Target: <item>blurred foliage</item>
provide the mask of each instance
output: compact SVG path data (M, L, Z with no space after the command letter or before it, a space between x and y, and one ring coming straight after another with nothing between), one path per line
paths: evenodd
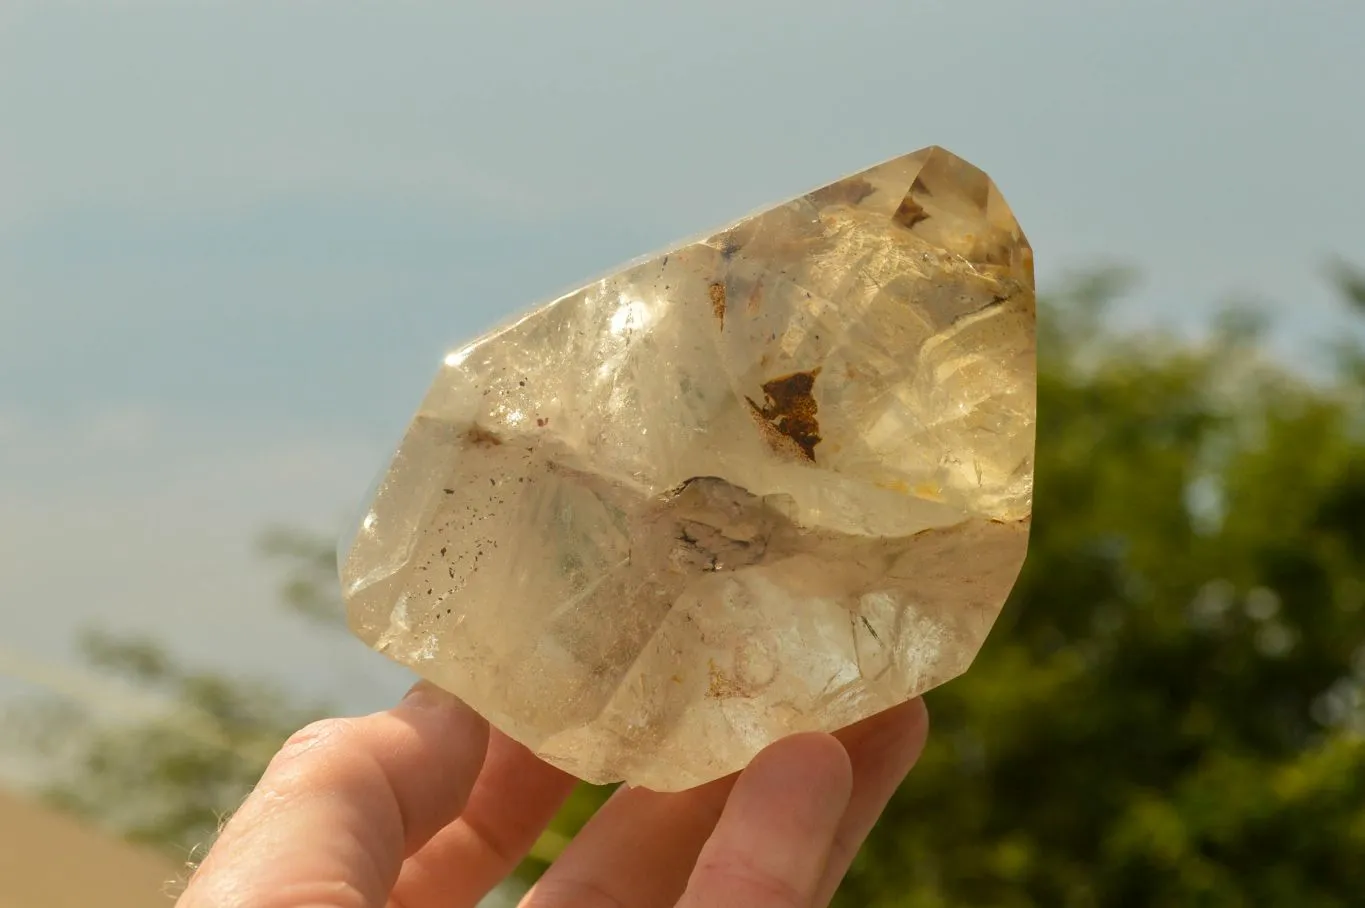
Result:
M1261 322L1230 311L1201 344L1111 335L1103 311L1129 277L1106 271L1077 282L1041 310L1037 494L1030 558L1005 612L971 672L928 695L934 728L920 764L894 800L840 892L837 905L864 908L946 908L950 906L1349 906L1365 893L1365 499L1365 352L1358 340L1338 340L1327 374L1306 379L1263 358ZM65 759L54 762L52 796L136 837L182 849L206 840L221 815L237 804L279 741L322 709L292 706L282 692L186 670L149 643L97 637L87 647L97 666L163 694L171 705L164 716L143 724L108 726L71 713L52 713L47 732L65 741ZM299 535L272 533L265 546L288 566L284 600L298 615L337 624L331 549ZM605 797L607 790L582 786L522 870L534 876ZM1365 275L1342 264L1334 270L1346 302L1365 314Z
M164 847L177 857L189 857L213 839L222 820L240 805L269 760L292 731L331 712L327 704L303 704L279 686L254 679L233 678L181 664L155 641L94 631L78 641L89 668L145 695L133 717L111 718L93 709L59 699L41 699L9 718L10 743L40 757L47 769L45 797L54 805L97 820L132 840ZM281 561L286 571L282 589L283 605L326 628L341 629L333 549L308 535L279 530L266 533L262 540L263 554Z
M928 696L934 728L927 751L854 867L838 904L850 906L1359 906L1365 889L1365 409L1359 372L1310 382L1272 366L1259 353L1260 327L1245 319L1223 318L1209 343L1192 346L1068 332L1074 310L1093 311L1101 301L1093 285L1046 309L1040 352L1037 499L1029 559L1009 604L971 671ZM1365 293L1342 274L1346 294L1360 304Z
M336 551L333 546L308 534L287 528L276 527L264 532L259 541L259 548L265 557L283 565L285 572L280 589L281 603L291 611L315 623L340 629L343 624L343 611L339 601Z

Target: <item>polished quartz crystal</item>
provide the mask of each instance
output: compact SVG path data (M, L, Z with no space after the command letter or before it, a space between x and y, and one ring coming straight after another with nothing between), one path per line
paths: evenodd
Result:
M1000 193L986 174L946 151L933 147L900 157L623 268L463 347L446 358L341 558L350 627L363 641L458 696L546 760L594 783L621 780L659 790L683 789L740 769L766 744L797 731L837 729L907 700L965 671L1003 604L1024 559L1031 509L1035 420L1035 304L1031 249Z

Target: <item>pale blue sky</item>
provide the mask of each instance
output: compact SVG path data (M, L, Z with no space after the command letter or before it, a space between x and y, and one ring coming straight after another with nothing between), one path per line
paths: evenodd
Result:
M330 527L364 489L447 347L504 316L629 257L892 155L937 142L976 162L996 178L1034 243L1043 288L1100 259L1138 266L1146 279L1119 314L1125 324L1167 323L1194 330L1221 299L1249 294L1278 316L1278 349L1302 360L1345 321L1320 274L1329 255L1365 260L1365 5L1355 0L1128 0L900 2L353 2L6 0L0 11L0 517L0 641L60 660L74 628L93 620L124 629L157 629L188 654L238 668L274 670L290 651L298 655L287 677L316 691L335 683L356 703L359 681L336 678L330 665L368 661L274 617L268 578L249 553L252 530L272 520Z

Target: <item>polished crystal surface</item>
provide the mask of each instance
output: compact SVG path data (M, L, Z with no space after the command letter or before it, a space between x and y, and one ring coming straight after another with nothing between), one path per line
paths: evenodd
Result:
M446 358L341 559L350 627L366 643L462 698L506 733L580 778L676 791L740 769L765 745L794 731L834 730L902 702L966 670L997 615L1024 559L1031 508L1035 419L1035 306L1031 250L1007 205L988 176L945 150L933 147L902 156L624 268L469 344Z

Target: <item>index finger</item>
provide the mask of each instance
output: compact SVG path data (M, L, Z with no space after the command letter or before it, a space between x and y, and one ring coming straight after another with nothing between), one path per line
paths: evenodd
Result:
M292 736L270 764L254 791L228 824L179 901L178 908L217 908L249 904L261 908L383 908L405 858L459 815L480 772L488 741L488 724L455 697L421 682L394 709L361 718L323 720Z
M841 744L829 735L808 733L789 737L767 747L741 772L712 835L701 851L678 908L804 908L813 905L843 818L850 802L853 782L850 757Z

